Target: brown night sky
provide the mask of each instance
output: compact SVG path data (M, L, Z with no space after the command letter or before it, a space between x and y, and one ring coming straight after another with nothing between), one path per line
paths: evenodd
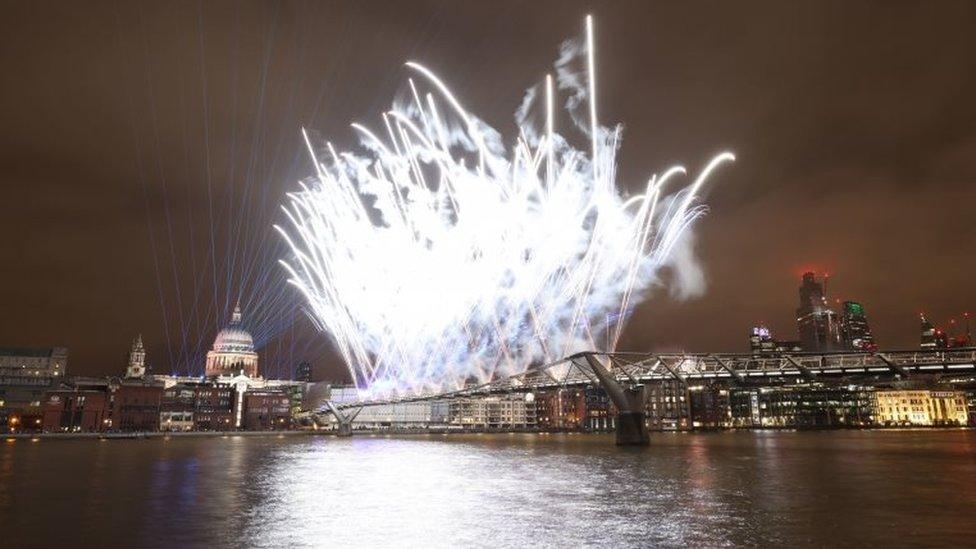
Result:
M69 372L84 374L121 372L130 340L142 331L157 371L169 371L182 346L205 347L238 293L255 308L295 310L296 297L288 292L271 305L264 289L277 276L270 230L281 195L311 170L299 144L302 125L347 146L354 144L349 121L375 123L406 80L402 62L415 58L440 72L467 106L511 137L522 91L542 79L562 40L579 34L586 12L596 17L601 118L626 124L619 184L634 189L649 175L679 161L695 171L718 150L733 149L740 160L714 176L707 199L711 211L694 233L709 288L702 298L672 301L665 290L636 310L622 348L745 351L749 327L763 320L783 339L796 337L793 319L799 275L806 266L831 272L831 297L862 300L881 348L916 346L919 310L942 323L974 306L976 261L976 2L854 2L845 0L810 2L152 2L1 2L0 40L0 346L69 346ZM325 356L321 336L311 342L301 319L285 343L291 354L316 359L330 378L343 369ZM211 221L217 269L210 254Z

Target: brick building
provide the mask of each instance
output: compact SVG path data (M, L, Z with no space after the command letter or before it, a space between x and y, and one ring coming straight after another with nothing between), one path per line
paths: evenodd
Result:
M102 391L88 390L65 389L50 391L46 394L42 405L43 417L41 421L43 430L47 432L95 432L103 430L106 426L108 410L106 393Z
M291 427L291 400L288 394L278 391L249 391L244 394L243 403L243 426L245 430L253 431L264 430L285 430Z
M130 432L151 432L159 430L160 424L160 414L163 391L162 385L124 383L109 387L110 414L108 425L111 430Z

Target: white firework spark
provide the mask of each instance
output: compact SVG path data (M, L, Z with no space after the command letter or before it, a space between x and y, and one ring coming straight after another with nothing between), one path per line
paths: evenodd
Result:
M306 134L317 175L289 196L287 228L276 227L293 251L291 258L281 261L295 287L303 294L310 317L332 336L358 386L375 394L435 393L524 371L529 366L582 350L616 346L630 308L652 284L685 230L705 209L696 202L697 192L715 167L735 157L726 151L713 158L696 178L676 192L664 195L665 186L686 173L678 166L650 179L643 194L625 199L617 189L615 157L621 129L600 127L596 114L592 20L587 17L586 41L589 154L572 148L555 130L553 78L545 78L545 131L524 128L510 150L502 145L498 132L465 110L441 79L419 63L407 63L427 87L410 80L411 103L383 114L384 132L377 133L355 123L367 153L338 152L328 143L328 163L319 160Z

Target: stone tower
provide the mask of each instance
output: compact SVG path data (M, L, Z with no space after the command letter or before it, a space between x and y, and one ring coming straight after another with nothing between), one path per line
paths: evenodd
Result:
M129 359L125 377L128 378L141 378L145 376L146 372L145 361L146 355L141 335L141 333L133 342L129 355Z

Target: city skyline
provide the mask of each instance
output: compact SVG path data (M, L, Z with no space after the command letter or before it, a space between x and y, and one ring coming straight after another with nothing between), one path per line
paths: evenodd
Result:
M976 184L976 1L783 0L180 0L0 1L0 534L3 547L842 547L968 547L976 533L976 352L972 332Z
M396 70L409 55L456 77L468 102L501 128L508 128L523 90L536 82L584 11L535 4L504 25L481 25L490 8L474 5L463 8L432 2L410 9L376 5L343 8L342 25L322 29L307 22L334 23L324 8L282 5L183 6L167 11L148 5L65 7L60 17L48 17L39 6L17 5L3 24L9 43L2 107L11 123L4 132L0 176L4 257L16 258L0 271L0 298L9 313L0 322L4 345L63 346L71 350L70 371L85 375L122 371L129 342L142 332L152 362L164 365L180 353L178 315L193 310L198 274L222 273L217 296L204 284L199 315L208 318L188 335L204 353L241 291L232 282L268 257L257 246L283 195L310 166L296 154L300 128L353 139L345 124L387 105L400 89ZM964 25L973 8L959 5L933 13L918 26L911 6L899 6L882 15L863 7L837 5L837 11L775 5L747 14L717 6L643 6L625 3L594 8L600 27L604 120L626 122L619 184L633 191L645 180L647 169L682 159L695 166L724 147L734 147L739 160L708 193L709 212L693 234L707 286L703 297L670 299L667 286L635 310L620 349L742 351L750 326L767 324L777 336L793 339L795 318L790 313L800 272L810 269L835 275L830 294L866 307L875 339L883 349L917 346L919 311L938 324L969 310L974 300L968 207L973 201L974 108L966 99L976 87L965 53L975 46ZM230 214L216 215L219 241L237 249L208 270L190 265L206 262L207 179ZM388 45L372 49L363 28L381 33ZM247 188L256 205L238 212ZM322 348L306 346L307 354L321 355ZM201 150L210 152L209 175ZM254 333L259 341L275 330Z

